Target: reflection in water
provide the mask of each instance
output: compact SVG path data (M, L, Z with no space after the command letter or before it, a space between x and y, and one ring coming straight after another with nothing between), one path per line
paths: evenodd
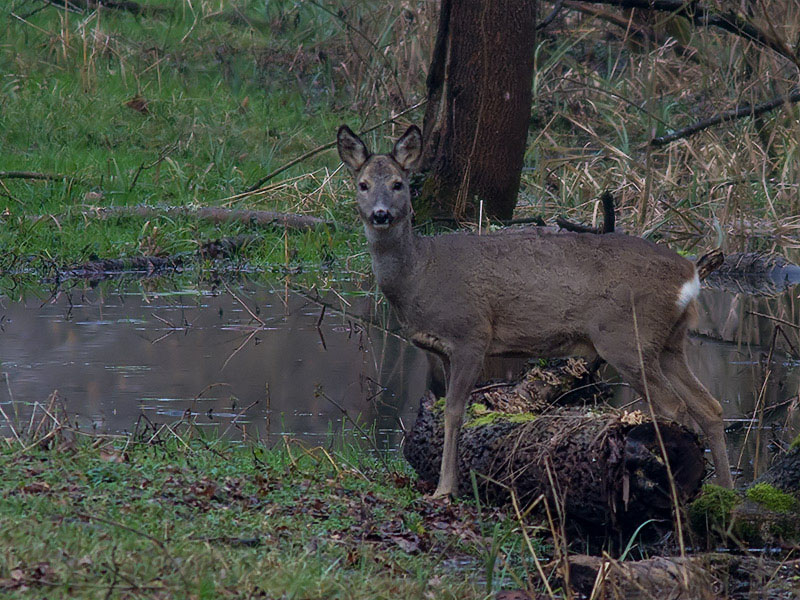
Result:
M54 389L65 400L68 412L104 431L130 430L142 412L153 422L172 422L189 410L202 426L214 426L230 435L242 435L230 424L235 420L252 436L264 437L287 432L310 440L327 435L331 427L341 427L342 412L316 392L321 391L345 408L349 415L377 427L379 443L397 445L400 420L416 410L405 401L423 393L427 363L424 355L394 335L327 310L318 328L322 307L299 295L289 295L285 306L283 294L256 287L233 292L263 324L259 323L231 294L183 290L149 293L134 285L111 294L108 287L64 294L42 306L42 300L31 298L19 303L2 300L0 315L5 315L4 329L0 334L0 369L7 374L10 392L19 403L45 402ZM348 299L355 314L368 314L373 308L371 300L364 297ZM2 389L0 400L9 412L9 390Z
M151 292L136 283L120 288L106 287L62 294L53 301L30 298L20 303L0 298L0 370L8 376L8 385L0 389L0 405L24 418L34 401L44 402L54 389L65 400L69 412L105 431L129 431L142 412L155 423L172 422L190 411L200 425L212 426L229 435L242 436L234 421L250 435L267 438L286 432L309 441L329 441L330 428L342 428L343 414L319 390L376 430L379 444L395 449L400 439L400 419L408 424L426 387L429 363L424 354L385 329L363 323L388 321L371 297L348 297L347 317L327 309L322 315L320 305L299 295L288 295L249 285L232 293L189 290ZM701 299L701 321L688 353L694 372L724 405L732 464L739 465L746 479L765 469L775 452L800 432L800 313L798 287L772 299L704 289ZM630 401L630 392L622 391L620 401ZM7 432L0 423L0 436Z

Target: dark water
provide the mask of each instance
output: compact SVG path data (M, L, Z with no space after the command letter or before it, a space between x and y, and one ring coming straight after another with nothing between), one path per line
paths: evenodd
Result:
M245 284L226 290L175 289L163 282L140 281L125 284L111 283L48 297L0 298L0 404L9 418L23 424L36 403L45 403L53 391L84 426L110 432L130 431L142 413L155 423L173 422L190 412L198 424L235 437L249 436L276 440L283 432L316 443L329 443L332 432L351 427L336 404L366 428L375 427L379 445L396 449L403 424L413 419L419 398L427 387L429 363L425 355L382 326L368 325L389 321L373 296L341 297L329 293L324 301L346 313L327 308L320 322L322 305L302 295ZM701 324L691 342L689 357L696 374L725 407L731 460L748 478L767 467L773 454L800 432L800 329L800 286L768 298L708 289L701 294ZM0 436L10 435L8 423L0 416ZM623 390L618 401L631 399Z

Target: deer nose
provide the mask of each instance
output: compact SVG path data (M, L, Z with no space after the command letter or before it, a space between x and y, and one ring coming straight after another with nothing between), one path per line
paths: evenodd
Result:
M375 225L390 225L392 222L394 217L389 211L382 209L377 209L372 212L372 223Z

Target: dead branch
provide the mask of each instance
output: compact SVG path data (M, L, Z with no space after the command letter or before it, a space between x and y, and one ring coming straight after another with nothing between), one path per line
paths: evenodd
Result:
M638 42L643 43L650 42L658 44L662 44L666 42L669 37L662 34L651 28L635 23L630 19L614 13L609 12L584 2L580 2L572 0L566 0L563 5L569 9L593 16L601 20L614 25L624 30L627 38L632 38ZM690 55L691 51L685 46L677 42L672 46L675 52L682 55Z
M0 171L0 180L5 179L18 179L41 180L46 180L55 181L67 179L72 179L73 177L67 175L57 174L26 171Z
M609 191L605 191L601 196L603 211L603 226L600 228L588 226L570 221L560 216L556 217L556 223L562 229L573 232L582 233L591 233L598 234L611 233L615 231L615 213L614 200L612 195Z
M800 58L785 42L758 27L745 17L732 11L724 12L718 12L704 7L693 0L686 1L682 0L585 0L585 4L603 4L625 8L629 8L667 12L686 19L697 27L715 27L744 38L772 50L788 59L800 68Z
M696 267L698 274L700 280L704 280L710 274L721 266L725 260L725 256L720 248L716 248L699 257L696 262Z
M748 593L760 598L773 598L794 597L796 589L796 579L800 573L800 560L779 561L757 556L710 553L683 557L658 557L637 561L618 561L605 557L581 555L570 556L567 561L568 577L573 593L596 597L632 600L667 598L671 600L713 600L728 595L721 592L735 590L742 592L742 597L749 597Z
M174 13L171 7L161 6L156 6L145 4L141 4L132 0L70 0L70 4L81 10L95 10L99 8L105 8L129 12L136 15L154 15L159 14L170 15ZM48 2L55 6L59 6L59 2Z
M552 23L561 11L564 4L564 0L556 0L553 8L549 14L536 25L536 30L541 30L547 27L551 23Z
M723 122L729 122L740 118L749 117L753 118L784 105L800 102L800 89L795 89L791 94L779 96L768 101L754 106L749 104L740 106L736 108L699 121L689 126L659 137L651 139L649 143L651 146L660 147L679 139L685 138L696 133Z
M135 205L137 206L119 206L99 208L84 214L88 216L110 217L123 216L135 216L145 218L151 218L165 215L191 217L216 223L233 222L262 226L274 226L300 230L310 230L323 225L331 227L343 227L331 221L308 215L259 210L233 209L228 209L216 207L187 207Z

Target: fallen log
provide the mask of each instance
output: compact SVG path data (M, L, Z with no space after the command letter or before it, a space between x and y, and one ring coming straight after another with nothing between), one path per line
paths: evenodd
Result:
M255 235L242 235L209 240L200 244L196 253L186 253L163 257L159 256L149 256L129 257L117 259L97 259L72 265L58 271L57 278L61 280L76 278L92 280L99 280L132 274L148 277L162 274L169 271L179 271L190 262L197 259L218 260L231 258L245 246L252 243L258 243L259 237Z
M783 599L798 598L800 575L800 560L781 561L755 556L739 556L728 554L711 553L682 557L659 557L638 561L622 562L596 556L576 555L568 557L568 578L561 577L562 581L568 581L572 592L583 596L611 600L704 600L758 598Z
M630 531L648 519L671 519L672 503L667 474L654 424L641 413L581 408L559 408L545 413L514 411L509 413L492 411L476 399L487 397L473 394L459 442L459 494L472 494L471 473L475 473L478 492L484 501L499 504L508 503L513 492L524 506L543 495L551 503L560 503L568 521L587 529L612 528L619 531ZM443 441L443 400L438 400L430 393L423 397L415 424L406 435L403 454L424 482L435 483L438 477ZM698 493L705 468L703 451L695 434L675 423L660 421L658 425L671 466L680 503ZM534 412L542 407L538 399L533 406Z
M68 179L74 179L74 177L66 175L54 173L46 173L27 171L0 171L0 180L5 179L23 179L34 180L57 181Z
M148 219L163 216L179 216L195 218L216 223L231 222L262 226L275 226L301 230L311 230L323 225L332 227L337 226L334 222L308 215L259 210L235 209L229 209L218 207L204 207L160 206L135 205L137 206L115 206L98 208L84 214L88 216L110 217L121 216L134 216Z
M166 270L177 270L183 265L182 257L165 257L143 256L118 259L100 259L79 264L68 267L59 273L60 279L71 278L94 279L102 279L112 274L117 275L129 273L141 273L150 276Z
M723 263L707 276L704 281L704 286L731 292L752 295L773 296L781 293L788 288L800 282L800 266L795 265L779 254L768 252L754 252L752 253L733 253L725 256Z

